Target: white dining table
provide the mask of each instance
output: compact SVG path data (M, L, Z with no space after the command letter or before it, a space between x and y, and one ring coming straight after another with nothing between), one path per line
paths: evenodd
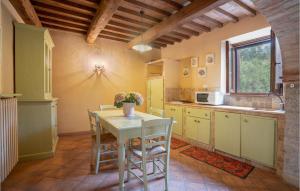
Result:
M146 121L156 119L163 119L160 117L149 114L141 112L135 112L135 116L131 117L125 117L122 110L106 110L104 111L95 111L100 118L100 122L103 128L104 128L111 133L117 138L118 146L118 156L119 178L119 184L120 190L124 190L125 185L124 184L124 175L126 159L125 160L126 144L129 139L136 138L141 136L141 127L142 129L141 122L142 120Z

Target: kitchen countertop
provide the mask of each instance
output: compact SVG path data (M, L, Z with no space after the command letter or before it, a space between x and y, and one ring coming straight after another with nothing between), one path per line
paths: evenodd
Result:
M165 102L165 104L182 106L195 107L203 108L212 109L220 111L234 111L242 113L262 114L269 115L274 115L278 117L279 116L284 116L285 112L285 111L273 109L263 108L244 107L240 106L221 105L210 105L191 103L186 103L178 101L174 101L172 102Z

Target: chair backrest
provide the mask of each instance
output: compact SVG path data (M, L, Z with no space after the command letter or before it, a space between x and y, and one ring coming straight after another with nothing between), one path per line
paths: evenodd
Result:
M100 107L100 111L107 110L112 110L119 109L113 105L106 105L108 104L104 105L106 104L101 104Z
M142 120L142 131L141 129L142 148L143 156L145 153L147 148L152 148L156 146L164 146L167 152L169 153L170 144L173 121L173 118L164 118L162 119L158 119L146 121ZM150 141L152 140L157 140L155 141Z
M90 123L90 127L92 135L92 136L96 136L96 142L99 143L100 143L101 128L100 123L100 119L98 115L94 112L92 112L88 110L89 121Z

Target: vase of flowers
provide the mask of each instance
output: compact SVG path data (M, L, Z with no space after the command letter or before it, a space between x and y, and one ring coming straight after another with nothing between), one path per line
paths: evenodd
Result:
M122 92L117 94L116 93L115 98L114 105L118 108L124 107L123 108L123 112L126 117L130 117L134 116L135 109L134 108L135 105L142 105L144 100L143 99L142 95L140 93L134 92L126 93Z

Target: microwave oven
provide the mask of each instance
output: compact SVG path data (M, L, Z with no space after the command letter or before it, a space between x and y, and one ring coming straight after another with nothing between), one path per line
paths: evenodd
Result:
M224 102L224 94L216 91L217 92L195 92L195 103L200 104L218 105L222 105Z

